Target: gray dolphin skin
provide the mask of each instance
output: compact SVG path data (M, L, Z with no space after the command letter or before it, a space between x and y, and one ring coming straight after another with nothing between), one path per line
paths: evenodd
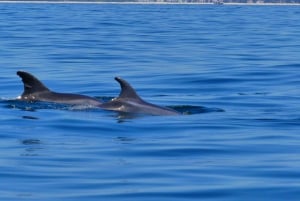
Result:
M66 93L62 93L54 92L49 89L39 80L35 77L29 73L23 71L19 71L18 70L17 75L21 77L24 85L24 90L23 94L19 97L20 100L29 101L40 101L58 103L64 104L79 105L86 105L93 106L97 107L101 105L100 101L94 98L88 96L77 94Z
M140 97L138 95L136 92L129 83L119 77L115 77L115 80L118 81L121 87L121 91L118 97L113 99L110 101L106 103L101 104L100 107L107 110L110 110L122 112L137 113L155 115L179 115L179 113L171 108L163 107L152 104L145 101Z

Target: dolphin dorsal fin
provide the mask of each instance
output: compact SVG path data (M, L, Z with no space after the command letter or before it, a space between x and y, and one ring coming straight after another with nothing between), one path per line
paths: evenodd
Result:
M22 78L22 81L24 85L24 90L23 95L30 94L38 92L50 91L44 84L35 77L29 73L22 71L18 71L17 74L19 76Z
M142 100L138 95L131 85L126 81L119 77L115 77L115 80L118 81L121 87L121 91L118 98L128 98Z

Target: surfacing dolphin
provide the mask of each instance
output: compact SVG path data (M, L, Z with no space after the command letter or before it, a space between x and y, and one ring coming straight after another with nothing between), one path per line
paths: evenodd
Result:
M111 100L111 101L101 104L100 107L101 108L108 110L118 111L121 112L138 113L142 114L159 115L178 115L180 114L176 111L170 108L158 106L147 102L142 99L136 92L129 83L119 77L115 77L115 80L118 81L121 87L121 91L118 97Z
M52 91L45 86L42 82L28 72L18 71L17 75L21 77L24 85L24 93L17 99L25 101L39 101L56 103L76 105L86 105L101 108L105 110L109 110L121 112L132 113L146 114L155 115L179 115L179 113L171 108L163 107L152 104L145 101L137 95L136 91L124 80L118 77L114 80L118 81L121 87L121 91L118 97L111 100L105 103L103 103L96 99L88 96L78 94L64 93L60 93Z
M88 96L77 94L66 93L62 93L54 92L49 89L39 80L35 77L29 73L23 71L19 71L18 70L17 75L21 77L24 85L24 91L20 97L18 97L19 100L30 101L40 101L56 103L64 104L79 105L86 105L98 107L102 104L101 103L100 101L94 98Z

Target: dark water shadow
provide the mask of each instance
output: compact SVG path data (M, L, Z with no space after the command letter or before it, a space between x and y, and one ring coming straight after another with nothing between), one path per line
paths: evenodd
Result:
M22 116L23 119L36 120L38 120L40 118L32 116L29 116L25 115L27 116Z
M135 141L137 140L134 138L127 137L123 136L119 136L119 137L114 138L115 141L120 143L123 144L131 144Z
M43 143L38 139L23 139L25 140L21 140L21 144L26 145L38 145Z
M185 105L180 105L176 106L168 106L171 108L175 110L184 115L189 115L205 113L218 112L225 112L225 110L220 108L212 108L201 106Z
M23 156L39 156L39 151L43 149L42 145L43 143L38 139L23 139L25 140L20 140L20 144L24 146L24 152L19 155Z

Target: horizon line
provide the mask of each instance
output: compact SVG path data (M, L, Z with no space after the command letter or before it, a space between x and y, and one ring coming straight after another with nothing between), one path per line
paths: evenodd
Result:
M57 0L59 1L53 0L28 0L30 1L23 0L17 1L19 0L0 0L0 3L31 3L60 4L159 4L168 4L173 5L171 4L178 5L215 5L215 2L179 2L181 1L176 2L160 1L162 2L148 1L126 1L122 2L116 1L86 1L78 0L80 1L72 0ZM268 6L273 6L280 5L285 6L292 5L299 6L300 2L298 3L264 3L260 2L256 3L247 3L231 2L229 3L223 2L223 4L217 6L230 5L241 5L258 6L263 5Z

